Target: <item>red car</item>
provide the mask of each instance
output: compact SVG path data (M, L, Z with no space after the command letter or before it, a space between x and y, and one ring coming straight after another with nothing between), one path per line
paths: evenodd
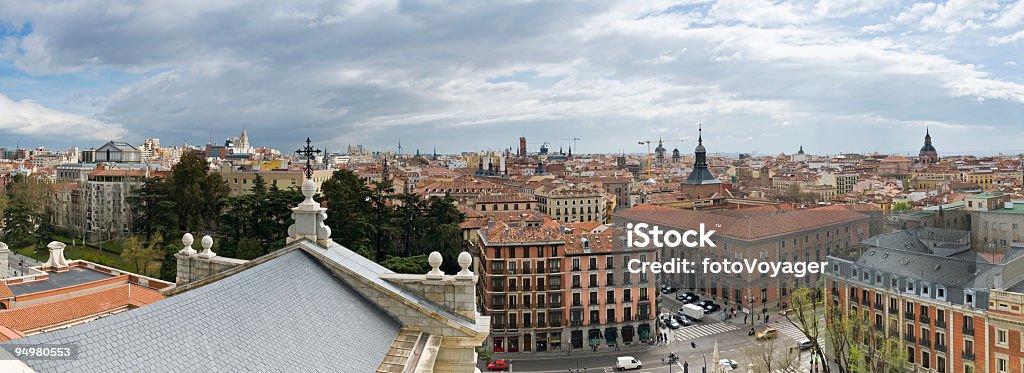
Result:
M502 359L498 359L489 363L487 367L488 371L508 371L510 367L506 360Z

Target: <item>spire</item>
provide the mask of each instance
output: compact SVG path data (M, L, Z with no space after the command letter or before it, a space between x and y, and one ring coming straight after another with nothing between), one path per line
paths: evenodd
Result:
M702 144L702 123L700 122L698 122L699 130L698 128L699 133L698 138L698 144Z

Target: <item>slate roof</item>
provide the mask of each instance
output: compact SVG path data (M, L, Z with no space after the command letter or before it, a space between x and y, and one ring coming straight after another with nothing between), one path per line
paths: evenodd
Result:
M29 360L25 363L40 372L168 372L333 371L372 372L378 367L399 331L400 324L362 296L309 254L301 250L294 250L229 276L144 307L66 329L25 337L14 342L32 344L76 344L79 348L78 360Z

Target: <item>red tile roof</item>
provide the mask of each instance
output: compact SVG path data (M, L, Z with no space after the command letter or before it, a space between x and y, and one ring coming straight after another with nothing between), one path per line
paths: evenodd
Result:
M131 284L126 284L104 290L54 301L0 311L0 326L6 327L19 332L24 332L87 317L127 306L139 307L153 303L164 298L160 291Z
M12 298L14 296L13 293L7 285L7 284L1 281L0 282L0 299Z
M697 211L666 208L656 209L642 206L621 211L615 214L624 218L681 229L697 229L701 223L709 229L714 229L718 235L745 240L753 240L818 228L822 226L861 219L868 219L866 215L845 209L826 210L818 209L783 212L767 210L753 210Z

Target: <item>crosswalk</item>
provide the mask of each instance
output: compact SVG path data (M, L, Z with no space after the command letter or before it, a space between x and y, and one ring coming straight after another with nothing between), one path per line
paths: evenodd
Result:
M722 322L716 322L718 323L701 324L699 323L695 325L683 327L675 331L676 340L685 341L706 336L728 332L740 329L732 323Z
M770 323L769 326L776 328L780 333L790 338L795 341L798 341L806 338L805 334L796 326L788 321L780 321L782 322Z

